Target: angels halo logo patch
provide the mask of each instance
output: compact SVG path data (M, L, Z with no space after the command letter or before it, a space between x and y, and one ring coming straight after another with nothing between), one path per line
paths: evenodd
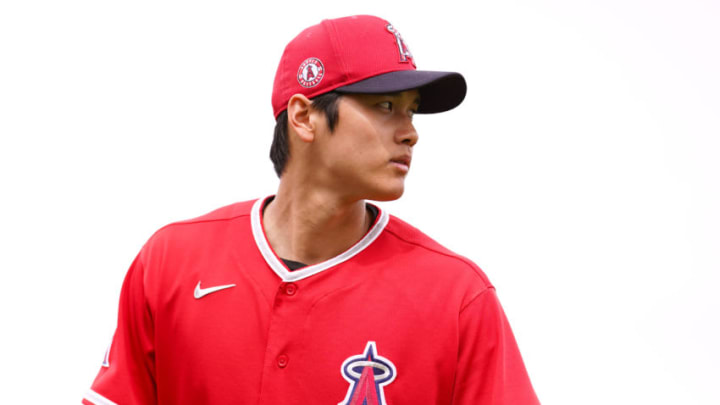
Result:
M368 341L363 354L352 356L346 359L342 364L341 371L343 378L350 384L345 398L337 405L387 405L384 394L384 386L390 384L395 379L397 372L394 364L388 359L377 354L376 342Z
M324 66L318 58L312 57L302 62L298 70L297 79L300 85L307 88L310 88L318 85L324 76Z

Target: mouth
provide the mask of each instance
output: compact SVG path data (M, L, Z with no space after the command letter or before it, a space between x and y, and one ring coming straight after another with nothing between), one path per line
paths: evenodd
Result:
M397 167L405 172L409 170L411 162L411 156L409 155L401 155L393 158L389 161Z

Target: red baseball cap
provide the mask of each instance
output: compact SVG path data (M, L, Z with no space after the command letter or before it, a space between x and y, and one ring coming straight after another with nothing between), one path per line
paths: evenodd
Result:
M304 30L286 46L278 67L273 86L272 103L275 117L285 110L292 95L301 93L310 99L333 90L344 93L362 93L383 94L415 89L419 89L421 102L417 113L435 113L450 110L462 102L466 94L466 82L461 74L453 72L417 71L413 57L399 32L387 21L374 16L359 15L348 17L325 20Z

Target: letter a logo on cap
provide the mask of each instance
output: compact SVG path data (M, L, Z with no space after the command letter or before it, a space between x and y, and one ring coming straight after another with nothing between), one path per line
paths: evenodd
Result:
M297 79L300 85L306 88L310 88L318 85L324 76L324 67L321 61L317 58L309 58L302 62L297 73Z
M394 35L397 44L401 62L406 62L410 61L415 67L415 63L412 55L409 49L402 38L401 34L391 25L393 24L388 24L386 27L388 31Z

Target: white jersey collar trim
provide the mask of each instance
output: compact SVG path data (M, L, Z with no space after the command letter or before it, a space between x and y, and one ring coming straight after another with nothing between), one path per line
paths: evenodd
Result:
M84 398L93 403L97 405L119 405L96 392L90 389L85 393Z
M251 210L251 224L253 236L260 252L271 269L285 282L297 281L312 276L346 261L358 254L370 245L383 231L389 220L389 215L378 207L379 213L375 223L362 239L347 250L339 255L323 262L308 266L291 272L277 256L270 246L265 235L262 223L262 208L269 197L256 200Z

